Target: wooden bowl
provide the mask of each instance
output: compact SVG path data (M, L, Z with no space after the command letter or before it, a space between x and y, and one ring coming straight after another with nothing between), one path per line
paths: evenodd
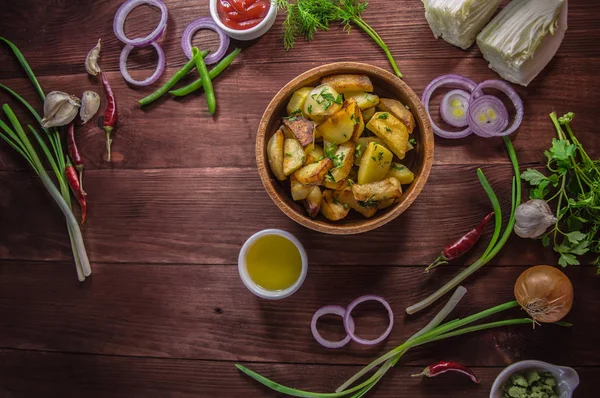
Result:
M393 220L405 211L419 195L428 178L433 161L434 139L428 116L419 98L408 85L392 74L380 68L368 64L349 62L339 62L325 65L312 69L298 76L282 88L272 100L264 113L259 125L256 141L256 158L258 170L263 184L272 200L286 215L298 223L313 230L325 233L342 235L357 234L375 229ZM316 86L322 77L345 73L364 74L369 76L375 87L375 93L380 96L396 99L409 106L415 117L417 124L412 136L416 138L417 144L415 150L409 152L402 162L414 172L415 178L412 184L403 187L404 193L397 204L384 210L379 210L374 217L368 219L352 211L345 219L335 222L327 220L321 214L315 219L310 218L301 204L293 201L289 188L289 183L278 181L271 172L267 159L266 147L269 140L281 124L281 118L286 115L285 107L295 91L306 86Z

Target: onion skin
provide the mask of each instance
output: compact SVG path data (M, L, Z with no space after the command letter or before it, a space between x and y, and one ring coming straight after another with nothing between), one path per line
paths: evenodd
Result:
M552 323L557 322L564 318L571 310L573 302L573 287L567 276L561 271L554 267L546 265L537 265L526 270L520 275L515 284L514 293L516 299L524 310L537 322L546 323Z

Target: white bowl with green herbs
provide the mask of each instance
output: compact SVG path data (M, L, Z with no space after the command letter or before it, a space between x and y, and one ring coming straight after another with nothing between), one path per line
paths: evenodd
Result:
M579 384L579 377L576 371L569 367L557 366L545 362L534 360L527 360L514 363L506 368L499 374L491 388L490 398L571 398L575 389Z

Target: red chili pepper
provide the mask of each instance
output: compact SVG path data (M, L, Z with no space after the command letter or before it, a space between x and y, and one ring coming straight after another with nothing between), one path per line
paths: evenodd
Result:
M76 169L68 160L65 169L65 174L68 183L75 197L80 205L81 209L81 215L82 219L81 224L85 222L87 210L87 204L86 195L84 191L82 190Z
M83 187L83 182L82 178L83 176L84 164L82 156L81 156L75 141L75 130L74 121L68 125L68 138L67 140L68 152L74 166L79 173L79 178L80 186Z
M494 212L490 212L481 222L481 223L454 242L444 247L441 255L432 263L426 268L426 272L440 265L444 264L461 256L470 250L477 242L481 236L485 226L494 214Z
M110 85L104 73L101 73L101 78L103 85L107 98L107 107L105 111L104 118L103 127L106 134L107 160L110 162L111 160L111 146L112 140L110 137L110 135L114 130L118 115L116 102L114 94Z
M456 372L464 374L468 376L474 383L479 384L480 382L471 369L461 364L456 362L451 362L441 361L435 364L426 367L420 374L411 375L414 377L426 376L427 377L434 377L440 374L448 372Z

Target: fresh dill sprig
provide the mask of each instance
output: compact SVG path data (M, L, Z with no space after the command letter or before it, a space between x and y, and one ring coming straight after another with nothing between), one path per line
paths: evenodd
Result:
M350 32L352 25L356 25L371 37L384 51L394 71L398 77L402 78L403 76L396 64L394 59L385 43L373 28L363 20L361 14L367 7L369 3L359 0L297 0L293 2L289 0L276 0L277 7L286 13L286 18L283 23L283 36L284 46L287 51L293 48L298 37L303 37L308 41L312 41L316 32L320 30L328 31L330 23L336 22L342 24L345 31Z

